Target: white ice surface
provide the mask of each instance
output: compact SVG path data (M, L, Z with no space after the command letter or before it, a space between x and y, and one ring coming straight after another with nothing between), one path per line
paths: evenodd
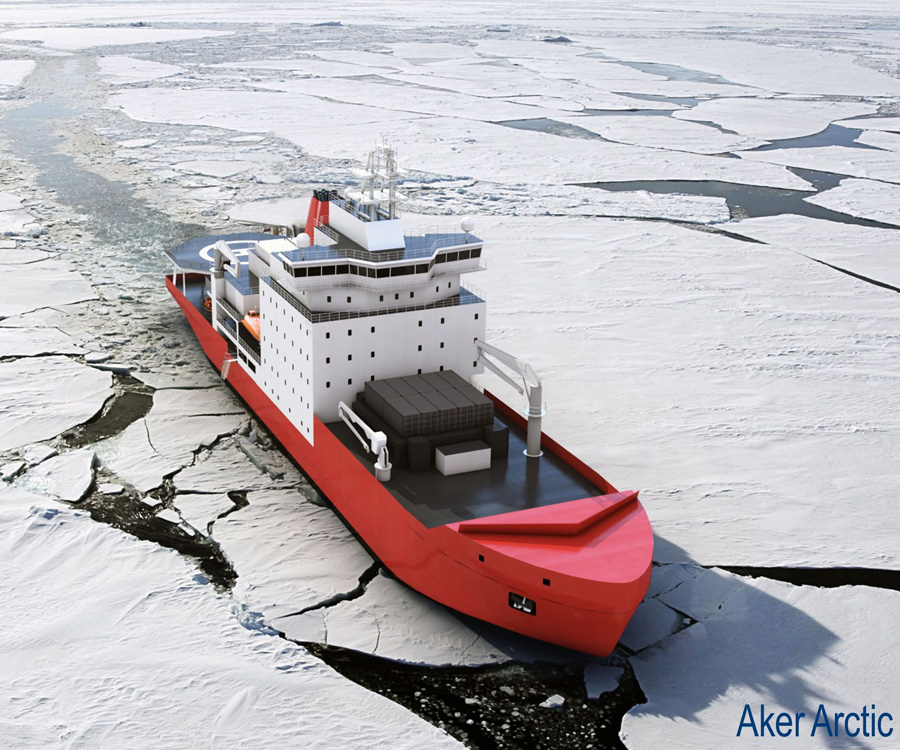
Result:
M716 750L751 742L758 747L782 747L785 738L757 739L747 730L735 739L745 703L753 707L757 723L761 702L768 712L805 712L798 741L805 747L882 747L883 741L859 738L849 743L829 737L822 728L811 739L810 732L818 706L823 703L830 713L856 711L874 702L880 710L890 710L900 697L896 670L885 669L884 657L900 648L900 636L894 624L900 616L900 592L859 586L830 589L803 587L762 579L741 578L723 572L708 571L671 592L686 589L680 598L701 617L701 621L630 660L648 702L634 707L624 718L621 736L629 750L640 750L663 747L690 750ZM709 577L717 578L715 587L709 587Z
M172 388L156 391L153 405L147 416L129 425L122 433L97 444L96 451L101 461L117 475L142 491L148 491L160 485L164 477L173 474L195 461L195 453L200 447L212 445L217 438L234 432L239 428L245 412L223 388L187 389Z
M256 86L284 92L305 95L392 111L397 111L420 115L436 115L493 122L552 116L552 112L536 107L478 95L437 91L425 88L376 83L368 80L332 79L314 78L262 83Z
M206 535L209 524L214 522L223 513L236 507L226 494L179 494L172 500L183 519L197 530Z
M8 234L12 235L21 234L28 228L37 226L34 216L25 210L17 209L15 210L6 210L0 211L0 234Z
M202 89L184 90L146 88L139 91L121 91L109 100L139 121L211 125L244 132L271 131L294 142L313 153L354 159L370 147L372 131L385 132L402 155L405 168L518 184L528 180L536 184L651 179L708 179L800 189L809 188L808 182L775 165L586 140L578 140L542 133L517 130L489 123L445 117L422 117L366 106L329 102L303 95ZM317 111L315 123L297 118L294 113L305 108Z
M856 140L856 143L873 146L874 147L891 151L900 151L900 133L875 130L864 130Z
M113 84L123 84L150 81L168 77L183 72L183 67L125 56L103 56L96 59L101 77Z
M240 575L234 587L234 596L251 610L262 613L273 626L281 628L280 623L291 619L274 620L279 616L293 613L354 589L362 573L372 565L372 560L331 510L313 505L300 493L294 490L255 491L248 494L249 505L216 521L213 528L213 536Z
M282 199L259 201L248 203L242 203L229 206L225 209L230 218L234 221L261 224L288 226L295 224L305 225L308 202L296 197Z
M767 141L745 136L728 134L711 127L660 116L639 117L635 116L614 116L592 116L556 117L556 119L598 134L607 139L632 145L702 154L714 154L753 148L764 145Z
M849 54L735 40L644 37L598 37L582 40L607 54L625 59L674 65L719 75L733 83L777 93L864 96L895 96L900 93L900 80L856 64L853 55ZM828 75L820 74L826 68Z
M19 40L38 41L47 47L59 50L79 50L97 46L142 44L195 39L214 36L231 35L230 31L202 29L170 29L125 27L111 28L79 28L75 34L72 29L61 27L44 27L42 28L24 28L0 33L0 38Z
M0 744L6 747L179 747L218 748L228 746L390 748L459 747L456 742L396 704L341 677L304 650L269 633L199 576L194 565L172 550L138 540L86 516L17 490L0 487L0 599L5 603L8 618L0 654L3 665L0 700L6 708L0 727Z
M839 146L795 148L745 152L739 154L742 160L763 162L828 172L856 177L900 183L900 152L886 151Z
M107 398L113 394L110 374L82 365L62 356L50 356L0 362L0 451L22 446L51 438L68 429L86 421L99 412Z
M272 625L296 640L313 640L373 654L398 661L432 665L478 665L511 661L565 661L580 657L572 651L534 640L458 614L432 601L392 578L379 574L368 585L362 596L299 615L281 617L272 621Z
M18 481L19 486L29 491L61 499L70 502L79 502L88 491L93 481L93 467L95 459L93 451L86 449L72 451L50 458L31 469Z
M0 317L17 315L44 307L64 305L97 298L85 277L74 269L72 265L64 261L48 259L40 262L17 265L4 266L4 291L0 298Z
M183 162L174 164L173 168L179 171L189 173L222 178L227 177L232 177L253 167L253 162L243 161L226 161L204 160L194 160L196 161Z
M900 116L895 116L891 117L878 117L854 119L845 121L838 121L837 124L845 127L876 131L900 131Z
M900 264L897 257L899 251L897 230L866 227L792 215L775 216L743 220L734 224L734 230L743 235L757 239L790 252L800 253L881 282L900 288ZM860 289L864 289L863 282L847 281ZM856 325L865 325L861 319Z
M2 60L0 63L0 85L5 86L19 86L29 74L34 70L35 64L34 60Z
M741 565L849 565L900 569L892 507L900 476L900 456L894 447L900 423L900 381L894 359L900 316L894 293L848 277L799 254L823 246L837 254L850 236L855 244L864 234L841 235L843 224L761 220L746 221L747 233L777 232L779 244L759 245L665 225L597 219L476 217L489 268L476 280L491 302L487 339L530 363L542 378L548 409L543 429L621 489L639 488L658 537L656 560ZM487 374L480 380L518 406L522 399ZM893 235L866 229L874 263L879 241L891 242ZM862 514L847 498L865 492L867 512Z
M179 491L216 493L231 490L254 490L265 489L277 484L270 476L260 471L235 444L228 442L216 446L208 453L197 457L193 464L179 472L172 480Z
M33 328L26 328L0 327L0 357L25 356L36 356L50 354L67 354L74 355L83 354L87 351L77 344L75 339L56 328L49 327Z
M861 179L844 179L839 186L803 199L808 202L850 215L896 225L900 225L900 185Z
M673 116L683 120L703 120L713 122L728 130L768 141L800 137L823 131L830 123L842 118L871 113L878 109L875 105L856 102L805 100L780 97L766 98L748 98L715 99L701 102L693 108L676 112Z

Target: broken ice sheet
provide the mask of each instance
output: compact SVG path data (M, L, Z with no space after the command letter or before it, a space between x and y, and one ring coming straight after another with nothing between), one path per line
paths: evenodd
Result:
M400 749L459 747L457 742L400 706L345 679L303 649L257 628L245 627L235 615L234 602L198 577L196 566L176 552L136 538L71 509L10 487L0 487L0 598L6 610L0 702L9 708L7 721L0 722L0 745L7 747L49 747L58 745L60 736L78 736L83 744L94 747L140 747L151 737L158 747L194 747L198 737L215 737L217 745L238 747L265 744L278 747L321 746L323 737L341 747L388 747ZM184 707L173 721L173 695Z
M233 595L250 609L262 613L270 623L276 617L314 606L337 595L349 592L356 588L360 577L374 562L331 510L313 505L297 490L266 490L247 493L248 505L216 521L212 535L238 573Z
M803 199L808 202L828 208L842 213L890 224L900 225L900 186L879 181L849 178L842 181L839 186Z
M21 265L4 265L4 291L0 298L0 317L17 315L44 307L58 306L97 298L86 277L75 270L74 266L65 261L48 259L42 261Z
M708 618L630 660L648 702L632 709L624 718L621 737L627 747L636 749L666 747L678 750L712 750L733 745L744 705L766 704L766 711L805 712L801 733L811 747L837 747L823 729L810 741L809 734L819 703L835 711L857 711L871 702L884 710L896 704L900 689L896 670L884 669L884 656L900 650L900 633L895 626L900 614L900 592L860 586L833 588L799 587L768 579L739 579L721 606L707 606ZM863 742L860 747L877 747Z
M248 459L247 455L232 443L226 442L216 446L208 453L198 456L192 465L185 468L174 476L173 481L179 491L188 492L220 493L232 490L239 491L267 489L280 484L269 475L263 472Z
M213 523L224 513L237 507L227 494L208 494L180 493L172 500L179 512L182 519L206 536L209 524Z
M108 397L113 395L111 375L77 363L65 357L51 356L0 362L0 450L5 450L52 438L70 428L87 421L100 411Z
M87 493L93 481L93 469L95 458L93 451L85 449L67 452L51 458L28 470L18 482L19 486L29 491L52 496L70 502L79 502Z
M129 425L122 433L95 445L99 459L114 473L141 491L146 492L160 485L165 477L171 475L192 463L199 447L212 445L219 438L237 431L246 417L244 410L224 388L188 389L171 388L154 392L153 407L147 416Z
M87 351L79 345L74 338L56 328L47 327L39 328L8 328L0 327L0 357L26 357L53 354L63 354L76 355L83 354Z

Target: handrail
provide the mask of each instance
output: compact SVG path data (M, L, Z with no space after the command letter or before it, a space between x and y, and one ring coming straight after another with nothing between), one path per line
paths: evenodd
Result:
M299 301L290 291L275 279L268 277L263 277L262 281L267 284L277 293L309 320L314 323L353 319L407 312L458 306L462 305L484 303L486 299L478 293L461 285L459 294L436 302L387 308L372 308L361 310L326 312L313 312Z

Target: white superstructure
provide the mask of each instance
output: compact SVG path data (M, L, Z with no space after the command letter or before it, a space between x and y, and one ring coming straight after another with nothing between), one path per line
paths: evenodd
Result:
M281 411L308 440L313 443L313 416L330 423L338 419L339 402L351 403L366 381L452 369L466 379L481 369L476 339L485 339L485 296L460 282L462 274L484 269L481 240L473 235L468 221L463 231L406 235L396 205L403 199L394 186L398 173L392 148L380 146L371 153L360 190L341 196L335 191L316 191L313 200L317 220L296 238L280 237L258 241L227 242L213 247L215 266L211 291L213 322L250 374ZM259 312L259 341L250 335L238 319L254 308ZM239 243L246 253L229 250Z

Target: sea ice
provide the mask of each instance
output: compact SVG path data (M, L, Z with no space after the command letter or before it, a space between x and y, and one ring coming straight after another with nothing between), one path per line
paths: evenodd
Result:
M93 481L93 467L95 459L94 452L86 448L69 452L50 458L31 469L19 480L18 485L29 491L52 496L70 502L79 502L87 493Z
M683 120L711 121L726 129L748 136L768 141L800 137L820 132L837 119L871 113L878 109L875 105L857 102L827 101L796 99L781 97L745 97L708 100L701 102L691 109L675 112L673 117ZM847 127L858 127L846 122Z
M85 277L74 269L68 262L50 259L22 265L3 266L5 288L0 300L0 317L17 315L44 307L57 306L94 299L96 295Z
M11 747L47 747L59 745L63 736L86 746L140 747L151 738L155 747L203 746L216 747L251 745L319 747L324 743L344 747L439 748L460 746L457 742L400 706L345 679L304 650L255 625L230 599L196 575L196 566L171 550L140 540L81 514L12 488L0 487L0 599L6 603L8 620L0 655L4 668L0 700L8 709L0 726L0 745Z
M239 575L233 595L251 610L261 613L270 624L284 630L292 618L274 619L321 603L355 588L361 575L373 564L371 558L331 510L313 505L297 490L268 490L249 493L247 506L216 521L212 534Z
M900 592L860 586L829 589L797 586L763 579L746 579L710 571L714 575L730 580L727 589L719 592L717 605L704 590L706 577L682 585L709 602L705 619L631 659L635 674L648 700L625 715L620 737L630 750L665 746L678 749L722 748L753 737L747 728L739 741L735 739L745 704L752 706L757 717L762 703L767 712L804 712L799 741L810 747L836 747L835 740L821 727L813 739L809 735L820 703L830 712L860 711L863 705L873 703L883 710L890 710L900 693L896 670L884 670L884 655L900 649L900 639L895 624L900 614ZM878 747L878 740L852 742L853 747ZM766 746L778 747L784 740L777 737Z
M54 437L64 431L88 420L100 411L106 399L113 395L111 375L77 363L60 356L50 356L0 362L0 451L7 450Z
M749 160L835 173L841 175L900 183L900 152L856 148L841 146L830 146L826 147L794 148L743 152L739 154L742 160Z
M101 56L96 59L101 77L113 84L128 84L149 81L167 77L181 73L185 70L178 66L125 56Z
M213 522L223 513L236 507L227 494L179 494L173 500L173 504L177 507L182 519L203 534L207 534L208 525Z
M605 693L614 691L617 687L624 670L619 667L608 666L600 663L592 662L584 669L584 680L588 698L595 699Z
M200 123L249 132L270 130L317 154L353 159L370 146L373 129L388 133L403 157L403 163L422 171L517 184L533 180L534 184L652 179L708 179L807 190L810 184L781 167L769 164L608 143L598 140L576 140L543 133L515 130L489 123L445 117L417 118L375 107L329 102L303 95L236 91L226 92L210 89L176 90L153 88L115 93L109 101L136 120L188 124ZM305 107L317 110L316 122L298 122L293 112Z
M0 61L0 86L7 86L12 87L21 85L26 77L34 70L35 64L35 60L18 60L13 59Z
M74 34L71 28L61 27L25 28L0 33L0 38L19 40L38 41L47 47L59 50L78 50L99 46L145 44L194 39L217 36L229 35L234 32L203 29L178 29L126 27L82 27Z
M184 492L196 492L217 493L232 490L257 490L270 488L277 483L268 475L260 471L233 442L215 446L207 455L198 456L192 465L183 469L174 476L173 481L178 490Z
M87 351L77 344L75 339L56 328L49 327L35 328L0 328L0 357L19 357L38 356L50 354L63 354L76 355L83 354Z
M900 226L900 185L861 179L844 179L839 186L816 194L804 200L842 213Z
M724 133L708 126L685 122L667 117L635 117L610 115L612 116L592 116L556 117L557 120L586 129L612 141L645 147L703 154L714 154L754 148L766 142L752 137Z

